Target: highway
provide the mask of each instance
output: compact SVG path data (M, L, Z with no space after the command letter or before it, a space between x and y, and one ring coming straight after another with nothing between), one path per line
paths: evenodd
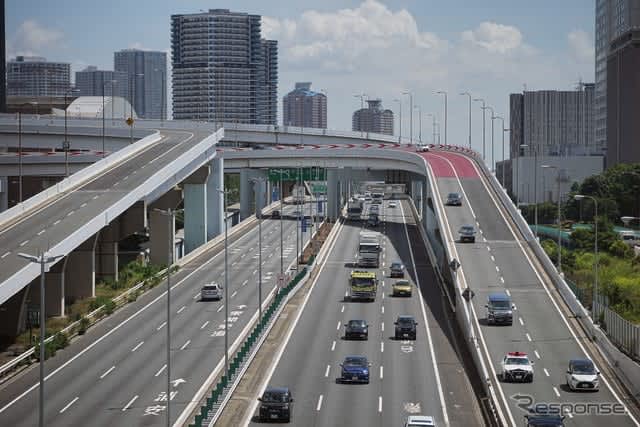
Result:
M35 211L20 217L17 221L6 224L0 230L0 285L21 269L29 262L17 256L19 252L36 254L41 250L52 247L67 238L80 224L84 224L97 216L144 182L159 170L183 154L188 147L210 135L211 131L176 131L162 130L160 140L141 152L72 191L53 199Z
M460 366L448 333L443 301L432 268L426 260L424 247L412 247L419 239L408 203L404 201L391 209L385 200L381 218L386 221L378 228L384 235L381 268L376 270L380 281L376 301L371 303L345 301L348 277L356 257L359 233L362 226L360 222L347 222L340 231L335 244L312 290L307 304L268 382L269 386L290 386L295 400L291 425L302 426L384 426L401 425L407 415L419 413L433 416L443 426L448 419L453 425L476 426L483 425L466 373ZM371 363L369 384L342 384L335 380L340 376L340 364L346 355L366 355ZM407 276L415 288L411 298L391 297L392 279L388 277L390 263L401 259L407 269ZM413 315L418 322L417 341L394 340L394 320L401 314ZM368 341L344 340L344 324L351 319L365 319L369 325ZM246 421L258 426L258 420L250 414Z
M88 422L95 426L121 425L132 426L160 425L165 423L166 388L166 281L88 331L87 335L46 363L46 426L84 425ZM171 368L174 393L171 397L171 418L173 422L192 400L204 381L224 357L224 318L223 301L200 301L200 288L204 283L214 281L224 285L224 251L219 247L214 251L209 250L180 269L172 278ZM251 230L233 240L229 247L230 291L229 321L231 326L228 344L233 343L257 311L258 228L256 224ZM3 387L0 393L0 425L37 426L38 412L37 369L30 369ZM280 268L280 220L266 219L263 224L263 298L274 289ZM284 269L294 262L296 242L295 221L284 219ZM285 213L290 214L297 207L285 206Z
M475 293L473 300L474 316L479 324L482 336L481 346L489 352L494 377L500 370L500 360L509 351L521 351L527 353L535 364L534 382L530 384L515 384L496 381L499 387L499 397L509 409L508 420L515 425L523 424L523 413L517 403L527 402L525 395L531 396L536 403L557 403L570 402L596 403L601 402L622 403L618 398L620 394L602 369L599 392L571 392L566 385L565 374L570 359L590 357L598 364L588 352L585 344L587 340L582 331L571 327L566 314L551 297L550 291L553 285L543 281L531 264L511 225L506 220L475 166L468 158L452 153L430 153L426 155L436 176L438 194L434 195L434 203L441 203L445 213L443 220L446 225L445 236L451 241L455 240L455 255L461 265L463 280ZM515 308L513 326L489 326L485 322L487 294L503 289L511 295ZM640 425L629 415L581 415L577 406L574 412L567 408L565 422L567 426L597 426L604 425L627 426ZM457 231L462 224L475 225L477 232L475 244L459 243ZM449 192L463 193L462 207L443 206Z

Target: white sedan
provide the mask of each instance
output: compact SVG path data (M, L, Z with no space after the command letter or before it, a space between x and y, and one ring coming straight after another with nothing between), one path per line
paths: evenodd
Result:
M397 207L397 203L395 201L391 201L390 203L389 201L388 207L391 208L395 208Z

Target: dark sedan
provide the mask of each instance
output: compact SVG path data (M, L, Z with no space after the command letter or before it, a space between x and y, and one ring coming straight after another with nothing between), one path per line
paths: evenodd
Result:
M368 325L365 320L349 320L345 325L345 339L359 339L368 340Z
M369 368L371 364L368 361L367 356L346 356L341 366L341 376L338 381L344 383L363 383L368 384L370 380Z
M281 421L290 422L292 414L292 409L294 400L288 387L268 387L260 398L259 417L261 421Z

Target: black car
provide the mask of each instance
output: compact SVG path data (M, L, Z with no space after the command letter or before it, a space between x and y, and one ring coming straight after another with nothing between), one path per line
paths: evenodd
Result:
M379 218L377 214L369 214L369 216L367 220L367 226L373 227L377 227L380 223L380 222Z
M281 216L281 214L279 210L276 210L272 211L271 217L275 219L279 219Z
M404 278L405 270L403 263L402 263L398 261L392 263L390 266L390 270L389 277L394 278Z
M446 205L451 206L461 206L462 204L462 198L460 194L458 193L449 193L447 197L446 204Z
M292 414L292 409L294 400L288 387L268 387L260 398L259 417L260 421L281 421L290 422Z
M349 320L345 325L345 339L359 339L368 340L368 325L365 320Z
M459 235L460 241L461 243L466 242L475 243L475 236L476 232L474 226L470 225L463 225L459 230Z
M561 415L525 415L526 423L527 421L526 427L563 427L564 425L563 421L565 417Z
M414 340L416 339L417 325L418 324L415 320L413 316L407 315L399 315L395 323L395 339L399 340L402 339L409 339Z

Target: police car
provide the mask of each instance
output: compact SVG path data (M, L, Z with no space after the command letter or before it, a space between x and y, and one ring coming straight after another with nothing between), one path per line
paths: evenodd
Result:
M530 361L526 353L515 351L517 352L510 352L505 355L501 363L502 373L502 381L527 382L532 382L534 373L533 368L534 363Z

